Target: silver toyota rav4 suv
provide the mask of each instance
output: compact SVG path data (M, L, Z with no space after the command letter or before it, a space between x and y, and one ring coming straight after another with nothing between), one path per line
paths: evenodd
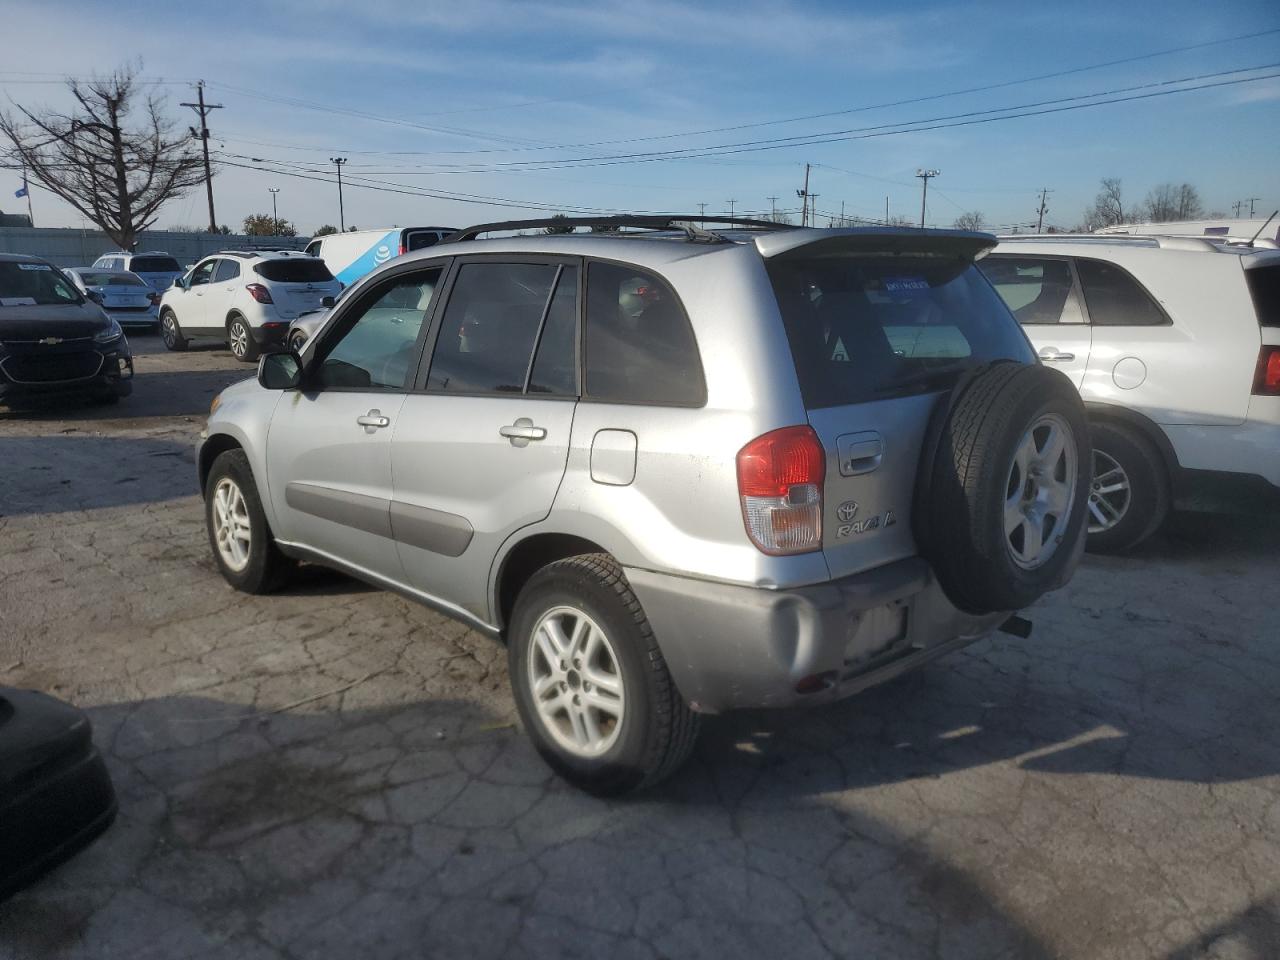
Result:
M602 232L476 238L547 225L539 220L472 227L425 251L400 257L358 281L302 351L264 355L256 379L231 386L216 399L196 457L214 558L229 583L251 593L270 591L299 559L328 565L431 605L508 644L511 683L525 729L550 765L570 781L595 793L617 793L658 782L689 755L702 712L828 702L891 678L1001 628L1026 634L1017 611L1069 579L1082 553L1091 450L1079 395L1063 375L1039 365L1025 335L974 263L997 242L987 234L899 229L798 229L737 219L710 232L696 220L632 217L556 222Z

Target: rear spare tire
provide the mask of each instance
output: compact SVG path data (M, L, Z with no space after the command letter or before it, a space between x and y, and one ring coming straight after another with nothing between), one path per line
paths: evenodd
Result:
M957 608L976 614L1021 609L1069 579L1081 555L1085 535L1091 462L1088 422L1079 394L1066 376L1042 366L1001 362L989 365L962 381L940 404L927 444L915 513L917 542L950 600Z

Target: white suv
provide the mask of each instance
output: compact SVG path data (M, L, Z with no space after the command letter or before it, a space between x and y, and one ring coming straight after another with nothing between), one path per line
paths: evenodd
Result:
M163 251L154 251L134 253L119 251L101 255L91 266L97 270L126 271L141 277L155 291L163 291L169 288L183 273L182 267L174 257Z
M1097 237L1044 235L1006 238L980 265L1022 325L1042 360L1070 377L1082 394L1091 417L1094 458L1089 549L1110 553L1132 547L1155 531L1174 501L1207 493L1270 501L1280 493L1280 251L1224 241L1183 237Z
M185 350L191 337L211 337L227 343L234 356L241 361L254 361L264 345L283 342L291 321L304 312L331 305L342 288L323 262L298 251L225 251L203 259L164 294L160 308L161 335L169 350Z

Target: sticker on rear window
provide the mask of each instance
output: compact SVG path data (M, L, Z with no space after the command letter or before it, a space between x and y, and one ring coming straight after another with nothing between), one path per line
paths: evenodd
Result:
M38 263L34 264L28 263L18 263L18 269L25 271L50 271L52 268L47 264Z
M883 288L885 292L910 296L928 292L930 288L928 281L921 277L888 277L883 280Z
M29 306L34 306L36 303L35 299L30 297L9 297L7 298L0 298L0 306L6 307Z

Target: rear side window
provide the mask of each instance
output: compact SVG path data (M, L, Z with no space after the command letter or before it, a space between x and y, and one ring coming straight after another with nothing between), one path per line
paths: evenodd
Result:
M1245 274L1260 325L1270 327L1280 327L1280 262L1264 267L1245 270Z
M944 388L970 367L1001 358L1035 363L1035 356L1008 309L976 267L967 261L921 257L833 257L772 260L768 269L788 337L804 401L809 408L837 406Z
M427 248L436 244L439 240L438 234L432 231L420 231L408 233L406 242L406 247L407 251L414 251Z
M1087 305L1091 324L1097 326L1140 326L1169 324L1169 319L1144 288L1126 271L1114 264L1098 260L1078 258L1075 263Z
M1000 297L1013 312L1019 323L1026 325L1069 323L1082 323L1084 318L1075 294L1070 266L1067 260L994 256L981 261L980 269L992 283Z
M173 257L139 256L131 259L129 270L136 273L159 272L177 273L181 271L181 267Z
M255 265L254 270L258 275L269 281L276 282L318 283L331 282L334 278L323 260L299 258L292 259L268 260Z
M444 313L426 385L429 390L449 392L519 394L524 392L532 357L560 268L553 264L471 262L461 266Z
M707 397L698 349L687 316L671 288L655 275L631 266L597 262L589 265L587 279L585 350L586 381L584 395L593 400L605 402L701 406Z
M217 283L233 280L239 277L241 272L241 268L239 263L233 260L227 259L220 260L212 278L212 282Z

